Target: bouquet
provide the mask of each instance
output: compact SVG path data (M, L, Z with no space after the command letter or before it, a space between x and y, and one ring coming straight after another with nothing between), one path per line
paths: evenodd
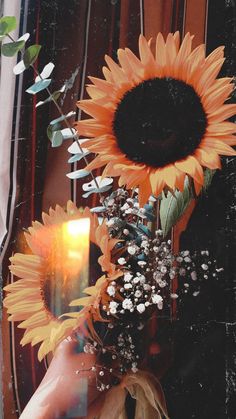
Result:
M202 191L209 186L215 171L221 167L220 155L235 156L235 124L226 120L236 113L236 104L225 103L234 89L231 77L216 78L224 61L223 47L218 48L206 57L204 44L192 49L192 37L188 32L181 43L179 32L168 35L165 40L160 32L155 40L147 40L141 34L139 40L139 58L128 48L117 50L118 63L105 55L104 79L89 77L91 83L86 87L90 99L78 101L78 107L91 117L71 125L69 121L74 112L63 115L57 102L62 91L49 92L50 76L54 66L50 62L26 91L32 95L46 88L50 94L44 101L38 102L37 107L49 101L54 101L62 115L50 123L49 137L53 146L60 146L65 139L72 138L70 163L85 161L84 169L76 169L66 175L71 179L82 179L90 176L90 181L82 184L85 200L92 194L97 194L99 203L96 207L77 208L76 203L68 200L64 208L58 205L42 215L42 222L35 221L25 234L28 250L27 254L16 253L11 257L10 271L19 279L5 287L4 305L9 313L9 320L19 322L18 328L25 329L21 344L39 345L38 356L40 361L51 352L54 356L44 379L21 417L27 419L36 408L41 418L58 417L70 409L80 408L84 396L87 412L83 416L94 418L125 418L127 413L127 397L135 399L134 418L169 418L160 380L163 373L161 366L152 372L147 364L150 354L159 354L162 350L159 342L149 342L149 331L164 326L166 319L175 318L178 303L188 292L198 296L202 281L221 276L222 269L206 248L199 252L176 251L171 235L174 226L186 213ZM36 44L23 51L23 57L13 70L18 74L34 64L40 49ZM58 380L58 361L62 366L62 384L73 383L74 394L60 408L60 395L64 390ZM2 46L2 54L15 53L24 49L27 35ZM9 37L14 18L6 17L1 19L2 37ZM52 401L47 408L46 398ZM99 177L92 172L99 169ZM79 409L76 416L83 415ZM90 386L93 390L89 397Z

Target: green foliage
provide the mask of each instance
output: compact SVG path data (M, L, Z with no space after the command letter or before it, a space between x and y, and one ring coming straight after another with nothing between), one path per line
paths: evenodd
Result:
M92 188L87 192L82 195L83 198L88 198L91 194L96 193L102 193L106 192L112 188L112 185L108 185L98 188ZM89 173L90 175L90 172Z
M68 173L66 176L71 179L79 179L87 176L91 173L90 172L86 170L81 169L79 170L78 170Z
M57 124L59 122L64 121L64 120L69 118L75 115L76 113L74 111L70 111L67 115L62 115L59 117L55 119L50 122L51 125Z
M35 83L26 90L27 93L32 94L34 95L43 90L47 88L51 82L51 79L43 79L45 80L41 80L36 83Z
M17 26L17 22L15 17L13 16L3 16L0 20L0 41L8 34L14 30L15 30Z
M18 41L14 42L6 43L2 45L1 50L2 55L9 57L12 57L20 51L25 45L25 41L21 40L23 41Z
M52 139L53 133L59 130L60 130L61 126L59 123L52 125L50 123L47 129L47 135L50 141L52 141Z
M41 73L36 77L35 82L37 82L43 79L48 79L50 76L55 66L53 63L49 62L43 69Z
M14 66L13 71L14 74L17 75L21 74L26 68L24 64L23 60L20 61Z
M40 51L41 49L41 45L39 45L35 44L26 49L23 57L23 61L26 69L30 67L37 59Z
M91 153L88 151L84 153L78 153L69 158L68 163L71 164L77 162L78 162L85 157Z
M45 104L46 104L54 100L57 101L60 96L62 92L60 91L56 91L52 93L48 98L43 101L39 101L36 105L36 108L44 105Z
M191 192L189 182L186 177L184 191L182 192L177 191L173 194L168 192L167 196L163 195L160 206L160 214L161 226L163 231L163 235L166 236L170 230L177 222L185 212L193 196ZM205 169L204 174L204 179L203 190L205 193L210 186L215 172L215 170Z
M185 187L183 192L175 191L174 195L168 191L167 196L163 194L160 206L160 217L162 232L165 237L171 229L177 222L181 217L187 208L192 198L189 186L189 182L186 177Z
M204 175L204 184L203 189L205 193L210 186L214 175L216 171L217 170L212 170L207 168L206 170L205 168Z
M58 131L54 131L52 135L52 147L58 147L62 144L63 140L63 136L61 131L60 130Z

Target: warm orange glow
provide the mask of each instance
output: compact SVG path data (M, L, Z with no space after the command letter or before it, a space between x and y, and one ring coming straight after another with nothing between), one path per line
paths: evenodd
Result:
M89 236L90 224L90 219L88 218L83 218L81 219L75 220L71 220L66 223L63 224L64 233L70 238L72 239L74 238L78 238L82 236Z
M72 249L77 248L78 250L86 249L84 248L89 247L90 224L90 219L88 218L83 218L75 220L68 221L68 222L63 224L63 239L66 244L67 244L68 248L69 249L74 248ZM78 248L79 245L79 249Z
M62 229L63 252L64 256L64 260L63 262L64 268L68 275L76 275L76 274L80 276L83 271L83 275L88 272L89 257L90 235L90 218L82 218L75 220L71 220L63 224Z

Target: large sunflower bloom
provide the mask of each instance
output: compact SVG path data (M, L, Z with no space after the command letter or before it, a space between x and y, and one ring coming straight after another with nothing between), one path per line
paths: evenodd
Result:
M80 135L93 138L83 144L98 156L86 168L91 170L105 165L104 176L119 176L119 185L129 188L139 187L139 198L141 206L147 201L151 193L156 196L165 188L183 190L185 175L192 177L198 194L203 184L203 168L216 169L221 167L219 155L236 155L235 151L230 146L236 144L235 136L236 125L225 120L236 113L236 104L224 104L234 89L232 79L227 77L216 79L224 61L224 47L219 47L206 57L204 44L192 50L192 37L188 32L180 46L179 32L168 35L165 42L161 33L157 35L154 56L149 43L142 35L139 39L140 60L127 48L117 50L119 65L108 56L104 56L108 67L103 68L105 80L89 77L93 84L86 87L91 99L79 101L78 106L93 118L79 121L77 127Z
M111 250L118 240L109 239L108 231L103 223L100 227L96 215L91 215L87 207L83 213L69 200L66 211L59 206L49 210L49 214L43 214L43 224L35 221L25 235L29 247L33 254L26 254L16 253L11 259L10 271L20 279L4 288L8 293L4 300L4 305L7 309L10 321L22 321L17 327L26 329L21 342L22 346L29 343L33 345L42 342L38 352L39 361L49 352L54 350L57 345L65 338L70 335L80 326L81 322L86 322L86 312L71 312L70 304L73 299L78 298L81 290L77 287L78 276L71 279L67 276L65 284L65 264L59 248L59 257L56 264L52 254L58 246L57 237L63 223L71 220L90 217L90 244L99 249L96 255L100 254L99 261L102 270L107 272L108 278L113 279L117 273L115 265L111 263ZM94 284L98 278L91 278Z

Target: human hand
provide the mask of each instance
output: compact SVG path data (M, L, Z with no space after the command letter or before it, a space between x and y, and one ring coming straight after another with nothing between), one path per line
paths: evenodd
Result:
M95 415L103 401L103 395L96 389L95 374L91 371L91 367L95 364L96 359L94 354L76 353L77 344L71 340L64 340L57 348L51 363L42 381L22 413L20 419L68 419L84 417L92 419ZM80 370L78 374L75 373Z

